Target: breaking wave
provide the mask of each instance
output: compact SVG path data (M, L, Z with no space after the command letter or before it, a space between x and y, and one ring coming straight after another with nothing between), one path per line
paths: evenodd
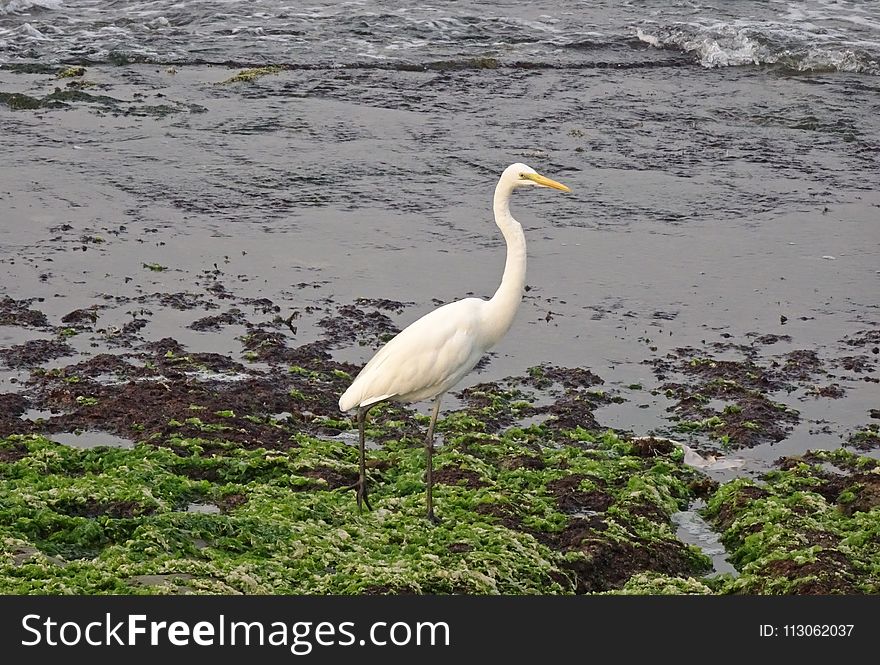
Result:
M719 23L714 25L678 24L669 27L649 26L637 29L636 34L639 40L657 48L674 49L695 55L702 66L707 68L749 65L778 65L794 71L809 72L847 72L880 75L880 54L877 43L842 42L834 39L825 32L812 33L781 24L743 25Z
M778 65L796 71L838 71L880 75L880 0L780 0L770 3L695 3L690 0L644 0L634 4L607 0L578 4L578 11L549 12L514 0L506 0L490 11L483 0L442 3L402 0L392 3L313 1L300 8L288 0L226 0L221 3L167 0L0 0L0 67L18 63L43 63L147 62L160 64L221 63L232 61L331 67L350 64L432 68L433 63L499 63L504 66L597 67ZM664 54L645 47L644 43L668 52Z
M55 10L61 8L63 3L62 0L0 0L0 15L8 15L17 14L36 9L42 9Z

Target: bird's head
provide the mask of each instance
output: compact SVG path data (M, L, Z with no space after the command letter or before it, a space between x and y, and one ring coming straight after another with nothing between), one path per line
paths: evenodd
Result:
M566 192L570 192L570 188L565 185L540 174L532 168L522 163L515 163L506 168L501 177L501 182L507 184L512 189L527 186L535 186L555 189Z

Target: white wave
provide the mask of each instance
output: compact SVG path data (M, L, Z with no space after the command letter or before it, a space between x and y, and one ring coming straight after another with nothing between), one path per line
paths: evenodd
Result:
M16 30L19 34L35 40L42 41L50 39L29 23L25 23Z
M0 0L0 15L19 14L35 8L51 10L55 10L60 9L63 4L63 0Z
M664 46L660 39L656 36L645 32L639 27L637 30L637 38L641 41L647 43L652 46L656 48L661 48Z
M729 26L719 24L708 28L695 30L689 26L666 29L657 29L656 34L648 33L639 28L637 32L638 39L657 48L675 48L696 54L703 66L708 68L749 64L760 64L767 61L772 55L771 51L764 45L758 42L744 30L736 30Z
M740 25L721 23L710 25L683 23L668 27L652 26L635 30L639 40L656 48L673 48L696 55L701 65L707 68L770 64L778 64L794 70L807 72L834 71L880 75L880 44L869 42L842 44L826 33L806 31L802 25L799 30L783 24Z

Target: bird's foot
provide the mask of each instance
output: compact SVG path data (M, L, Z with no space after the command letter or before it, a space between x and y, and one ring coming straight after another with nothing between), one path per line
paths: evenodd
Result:
M347 490L356 489L356 497L359 515L362 512L364 506L371 511L372 509L368 499L368 494L366 478L367 477L361 476L357 481L351 484L337 488L339 490Z
M359 515L362 511L362 507L365 505L368 511L372 511L372 508L369 502L366 480L365 478L361 478L357 484L357 502Z
M427 515L427 520L434 525L438 525L441 523L441 519L434 514L433 510L430 510Z

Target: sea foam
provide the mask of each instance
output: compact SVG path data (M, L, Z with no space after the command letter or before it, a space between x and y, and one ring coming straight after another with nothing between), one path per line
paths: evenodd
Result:
M875 53L868 50L873 44L840 43L827 34L814 33L779 24L762 24L738 25L719 23L708 25L682 23L667 27L649 26L637 28L636 35L639 40L656 48L675 49L694 54L702 66L708 68L750 65L781 65L792 70L808 72L829 71L853 72L880 75L880 43Z
M6 15L22 13L34 9L58 10L63 4L62 0L0 0L0 15Z

